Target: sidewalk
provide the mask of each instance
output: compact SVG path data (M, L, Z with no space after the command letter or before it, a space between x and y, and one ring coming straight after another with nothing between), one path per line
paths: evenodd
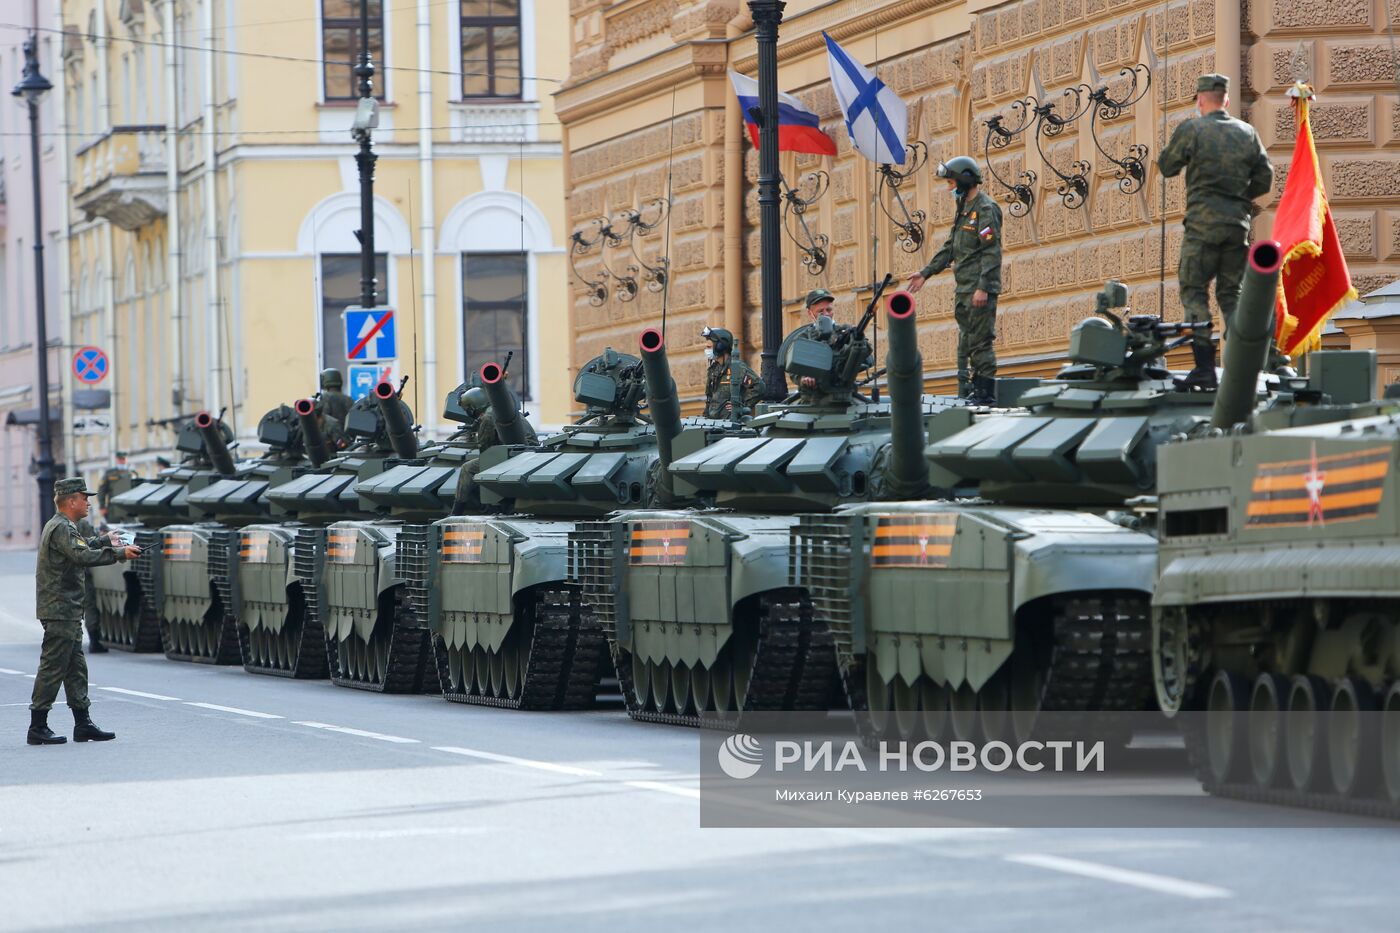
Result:
M35 581L34 574L36 551L0 551L0 644L38 644L42 639L42 630L35 616Z

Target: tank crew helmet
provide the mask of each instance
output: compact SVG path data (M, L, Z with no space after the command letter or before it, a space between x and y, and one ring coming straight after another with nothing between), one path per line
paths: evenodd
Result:
M343 385L343 377L339 369L335 368L327 368L320 372L319 381L321 389L340 389Z
M711 347L706 349L706 358L712 358L718 356L726 356L731 353L734 342L732 333L726 329L704 326L701 333L703 338L711 342Z
M818 288L811 291L807 294L804 304L809 314L814 320L821 314L831 318L835 295L827 289Z
M478 385L472 385L463 389L459 394L459 403L464 410L480 415L487 410L491 405L484 389Z
M937 176L954 183L955 189L960 196L965 194L971 187L980 185L984 179L981 170L976 160L966 156L957 156L945 162L940 162L937 168Z

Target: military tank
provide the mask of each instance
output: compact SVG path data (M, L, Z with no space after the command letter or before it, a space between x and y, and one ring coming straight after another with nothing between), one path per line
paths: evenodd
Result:
M194 546L171 545L169 555L160 533L166 525L187 522L191 516L188 496L233 474L236 469L227 446L233 439L232 431L218 418L202 412L179 427L174 448L183 457L180 463L147 480L138 479L109 500L109 528L122 533L144 550L134 561L92 569L101 638L109 647L123 651L146 652L163 651L162 613L163 607L163 578L167 557L180 561L192 558Z
M1395 467L1400 449L1400 404L1372 398L1377 363L1371 351L1318 351L1308 355L1308 376L1284 381L1289 401L1254 412L1229 412L1160 450L1159 579L1153 602L1153 669L1158 703L1181 725L1199 780L1213 794L1279 804L1400 818L1400 578L1396 572L1400 526Z
M343 616L325 601L341 600L345 574L336 571L345 556L354 554L355 525L378 517L382 509L356 493L358 483L370 481L399 463L399 455L410 442L417 453L417 442L412 436L412 419L393 385L384 384L352 405L343 426L350 446L343 453L331 449L322 426L319 404L314 398L301 399L294 407L314 469L266 493L278 521L245 526L239 543L237 620L244 635L244 669L249 672L299 678L336 677L340 662L338 638L328 636ZM377 567L371 567L366 588L374 587L379 575Z
M400 561L412 610L433 629L445 697L451 701L518 709L573 709L593 706L609 671L607 646L597 622L568 571L569 536L582 522L621 508L640 508L671 501L669 485L656 466L681 424L672 399L651 398L651 420L640 412L648 388L639 358L609 349L580 368L573 386L574 398L585 410L576 423L534 445L523 444L518 434L480 455L471 501L460 501L456 515L400 533ZM480 374L499 428L511 424L516 404L492 363ZM688 423L701 435L726 430L731 422L692 418Z
M269 516L271 507L265 492L307 469L300 426L292 409L284 404L265 413L258 425L258 439L268 448L261 457L236 463L213 417L202 412L193 419L220 478L188 493L187 504L191 522L164 525L159 536L163 560L158 605L165 655L172 660L219 664L238 664L242 657L237 616L239 589L236 571L241 547L239 527Z
M1067 367L1021 395L1017 411L952 410L926 421L904 416L907 406L895 405L895 453L907 489L975 483L977 498L958 501L933 497L842 506L832 514L803 516L793 527L791 586L810 591L817 621L831 631L847 697L867 738L1023 741L1033 734L1041 710L1073 714L1140 710L1152 704L1150 602L1156 578L1156 544L1148 501L1157 484L1157 451L1169 438L1207 422L1218 403L1248 412L1259 400L1258 374L1263 360L1239 363L1240 339L1227 341L1227 378L1218 392L1181 390L1164 364L1165 353L1191 339L1188 325L1114 312L1126 303L1126 288L1113 281L1098 296L1096 315L1077 324L1071 335ZM921 377L912 304L897 294L891 301L888 367L893 395ZM1271 317L1279 257L1276 244L1257 244L1236 324Z
M785 341L779 362L801 388L783 403L716 439L692 430L662 429L675 421L675 393L657 332L643 333L641 344L659 436L676 435L662 450L660 469L669 477L675 496L692 507L662 511L624 510L580 527L574 537L574 573L609 642L630 717L638 720L707 727L728 727L745 711L826 710L840 696L834 647L828 630L813 617L806 582L790 578L790 536L802 512L831 509L842 503L927 492L920 434L909 438L918 468L912 476L892 437L892 411L903 407L911 425L966 405L962 400L923 396L921 372L890 369L890 399L878 402L861 394L874 359L865 332L875 313L882 285L857 326L833 325L828 317Z

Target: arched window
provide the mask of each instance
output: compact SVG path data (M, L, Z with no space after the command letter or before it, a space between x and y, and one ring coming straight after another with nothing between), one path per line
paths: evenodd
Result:
M463 200L446 216L441 233L441 249L459 254L458 284L461 318L458 330L458 356L464 378L488 361L501 361L508 352L514 354L510 369L512 388L526 400L538 396L538 319L536 253L555 248L547 219L537 207L519 194L499 190L479 192Z

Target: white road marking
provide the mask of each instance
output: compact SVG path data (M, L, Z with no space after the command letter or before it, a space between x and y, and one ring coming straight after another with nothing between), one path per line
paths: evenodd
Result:
M701 794L698 788L687 787L651 781L637 780L624 781L625 786L665 793L690 799L700 799Z
M17 670L5 668L0 668L0 673L12 675L23 675L24 672Z
M602 772L571 766L493 753L484 751L448 746L439 747L435 746L433 750L500 763L515 765L550 772L580 777L603 777Z
M1041 854L1005 855L1006 861L1122 884L1193 899L1215 899L1232 897L1234 893L1227 889L1172 877L1120 868L1081 860Z
M364 730L309 721L296 721L294 724L322 730L378 740L392 743L405 744L416 744L420 741L415 739L372 732Z
M399 829L332 831L300 834L289 837L295 840L372 840L432 836L479 835L489 831L484 827L420 827Z
M95 688L97 689L120 694L150 699L175 702L181 702L179 698L118 687L104 686Z
M201 708L262 719L280 719L285 718L279 715L208 703L185 701L185 705L189 705Z

